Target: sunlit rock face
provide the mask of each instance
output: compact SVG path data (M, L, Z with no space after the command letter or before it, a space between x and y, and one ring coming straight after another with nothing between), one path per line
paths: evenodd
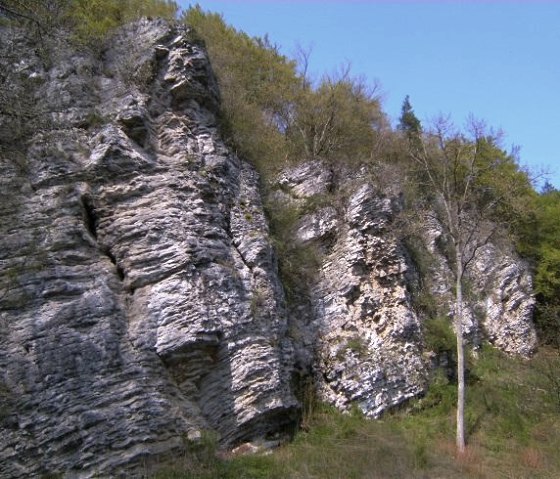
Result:
M498 245L489 243L479 249L471 262L467 273L468 289L465 293L468 297L463 306L464 314L464 329L469 340L475 345L479 344L481 339L485 339L499 349L509 354L528 358L537 350L537 337L533 321L535 302L529 265L516 255L509 243L502 241ZM455 281L448 261L438 244L442 234L440 225L432 219L424 222L424 236L426 247L433 256L434 260L429 272L431 279L431 291L443 308L453 312L454 307L453 286Z
M226 147L218 131L219 92L204 49L191 41L188 29L145 19L120 30L100 56L73 50L64 38L47 39L39 50L19 32L0 30L0 70L10 72L6 88L28 95L30 146L0 149L0 467L0 477L21 478L61 475L68 477L140 477L154 463L177 456L209 433L224 447L266 439L283 439L296 427L299 405L293 392L309 386L323 400L346 412L355 406L372 419L426 390L430 364L423 338L424 324L411 297L416 270L397 228L401 202L396 186L374 182L367 172L310 161L284 171L266 201L302 207L291 240L317 258L305 266L314 268L288 305L280 280L255 170ZM531 279L526 267L511 253L489 244L478 255L471 271L472 302L468 303L470 338L484 337L508 353L530 356L536 343L532 321ZM425 223L425 245L434 259L429 275L433 293L447 312L452 301L452 275L444 254L437 249L438 225ZM0 115L0 139L7 143L21 126Z
M310 292L308 311L302 314L302 308L294 308L291 320L292 326L297 332L296 350L299 363L305 368L312 370L320 397L344 411L357 406L366 416L375 417L392 407L423 392L426 384L427 366L422 354L422 338L420 321L413 309L406 283L408 266L406 253L395 236L392 226L399 199L386 196L358 174L336 175L320 162L311 162L285 172L279 180L286 200L297 203L330 193L338 199L309 213L300 220L296 236L302 245L312 244L320 256L320 266ZM315 357L309 358L307 343L315 343Z
M475 307L481 312L481 328L486 338L499 349L509 354L530 357L537 350L537 338L533 320L535 301L533 296L532 279L528 265L511 252L503 251L490 243L478 253L474 263L472 276L476 291Z
M57 472L73 477L110 476L142 468L153 458L176 454L210 430L217 432L223 446L277 434L292 426L297 405L289 386L294 353L286 336L287 321L285 302L261 204L256 172L226 149L216 130L219 93L204 50L188 40L188 31L159 22L142 21L120 31L102 60L72 51L62 40L52 47L53 67L45 68L38 57L28 54L21 74L37 77L36 102L54 114L55 129L35 136L28 151L26 173L22 175L13 158L2 158L2 191L10 201L1 201L0 246L2 281L0 313L0 477L34 477ZM10 44L13 49L25 47L14 38Z
M400 198L391 191L391 185L381 185L363 172L341 168L336 171L316 160L287 170L279 178L280 191L275 192L276 199L311 210L297 224L296 238L302 246L311 246L318 256L319 268L309 287L308 299L291 308L290 328L294 333L297 364L301 369L311 371L320 397L344 411L357 406L366 416L377 417L385 411L425 391L430 367L430 355L423 338L424 322L430 318L413 303L412 292L419 273L399 231L400 223L396 221L401 209ZM469 293L464 305L466 338L475 348L484 338L506 353L528 357L536 350L536 336L532 319L534 303L529 268L505 245L488 244L480 249L469 270ZM442 232L438 224L426 217L421 229L426 254L430 259L423 281L427 285L439 311L453 321L453 274L445 255L438 246Z

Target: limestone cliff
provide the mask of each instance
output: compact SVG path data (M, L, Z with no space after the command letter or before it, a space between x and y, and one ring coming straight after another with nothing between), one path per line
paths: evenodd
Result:
M305 301L286 305L255 170L228 149L218 131L219 92L204 49L191 41L188 29L145 19L119 31L101 58L72 48L63 37L34 49L19 32L1 32L2 49L11 53L0 57L0 67L13 73L10 81L25 83L34 126L30 146L22 152L21 143L1 150L0 262L0 477L20 478L54 474L76 477L134 475L153 459L175 455L210 431L225 448L249 440L286 437L296 425L299 407L292 378L310 374L321 397L345 411L355 404L370 418L424 391L428 375L422 320L413 306L409 283L414 264L394 229L400 199L361 173L336 173L320 162L308 162L286 170L278 179L278 189L268 201L301 205L313 203L297 224L293 240L318 250L317 271L305 286ZM527 356L535 346L530 275L516 257L490 246L479 257L475 282L483 332L500 348ZM437 227L426 230L426 244L438 259L433 269L434 285L447 295L451 286L444 257L435 250ZM10 119L1 117L0 139L10 141Z
M277 201L298 206L304 211L312 210L301 218L296 229L296 239L302 245L312 244L320 257L318 272L309 288L308 298L292 308L291 327L294 331L297 366L313 374L321 398L343 410L357 405L366 416L377 417L388 409L424 392L429 376L431 354L423 338L425 315L414 303L412 283L419 281L417 268L394 221L402 207L400 198L392 186L373 179L366 170L336 168L315 160L287 170L277 179L281 189L274 194ZM469 275L471 287L470 298L464 305L469 322L470 341L477 347L483 337L507 353L527 357L535 352L537 341L532 319L534 303L528 266L507 247L488 244L478 254ZM452 286L454 282L448 261L437 244L442 230L427 217L422 224L423 247L431 259L427 274L431 295L443 314L449 315L453 304ZM314 346L315 356L309 356L309 344Z
M56 111L55 128L36 136L28 152L26 175L16 174L13 158L3 158L1 243L2 299L0 314L0 382L2 399L0 453L0 477L35 477L49 473L64 473L71 477L115 474L123 468L132 470L151 456L180 452L188 440L196 440L208 430L218 431L222 445L279 433L293 424L297 405L289 386L292 350L286 338L286 308L260 200L255 171L228 151L217 133L216 118L219 96L205 52L188 41L187 29L171 29L166 23L140 22L121 31L102 61L71 50L64 42L52 51L52 68L43 68L39 58L28 56L22 74L39 78L35 99L47 110Z
M535 303L532 293L532 278L527 264L519 258L508 244L497 245L489 243L477 252L469 272L470 300L464 303L467 335L477 344L482 337L506 353L528 358L535 352L537 345L536 332L532 321ZM441 227L432 219L425 218L423 236L427 248L435 260L429 269L431 292L447 310L452 310L453 297L452 293L453 283L451 270L440 245Z
M292 324L299 332L296 337L307 338L307 344L315 344L316 356L309 361L306 344L296 340L299 365L312 371L321 397L345 411L353 405L359 407L366 416L377 417L389 408L423 392L427 377L427 365L422 356L421 324L412 306L406 283L407 262L405 252L390 227L396 211L395 200L377 189L362 175L350 172L337 175L321 162L310 162L286 171L279 180L284 192L278 197L279 201L302 203L320 195L331 194L332 200L304 216L300 221L296 236L301 244L312 243L320 252L321 260L315 283L310 286L308 315L302 325L297 309L292 316Z

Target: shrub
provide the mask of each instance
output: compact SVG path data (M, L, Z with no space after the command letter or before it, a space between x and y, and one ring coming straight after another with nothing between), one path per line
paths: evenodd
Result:
M424 335L426 348L437 353L452 351L455 349L456 338L452 328L450 318L439 316L438 317L430 318L424 321Z
M75 40L80 43L93 48L105 39L109 33L117 27L142 17L160 17L172 20L176 18L179 10L178 6L174 1L168 0L73 0L68 5L65 17L73 32Z

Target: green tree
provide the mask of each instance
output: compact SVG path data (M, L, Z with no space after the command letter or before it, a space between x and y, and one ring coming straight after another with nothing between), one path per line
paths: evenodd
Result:
M76 39L91 46L104 39L109 32L119 26L142 17L161 17L171 20L177 17L179 10L177 3L171 0L0 0L0 13L6 20L22 24L29 23L39 28L42 33L55 34L61 28L67 29L73 32Z
M536 217L535 226L526 241L530 242L533 255L536 259L535 287L537 302L537 324L543 342L551 344L560 349L560 217L560 191L553 188L549 188L536 198Z
M173 20L178 16L179 8L175 2L170 0L70 0L66 12L66 20L70 24L76 38L80 42L90 46L94 46L105 38L107 34L119 26L143 17L159 17Z
M404 132L409 140L418 138L422 132L422 128L420 120L417 118L411 105L409 95L406 95L401 108L401 113L397 127L398 130Z
M369 159L378 130L385 127L387 123L374 88L368 88L364 82L351 76L348 67L337 74L324 76L317 86L307 78L305 64L302 73L296 62L285 57L267 38L253 38L227 25L219 14L205 12L197 5L187 10L182 18L206 44L221 89L223 122L226 135L232 140L239 153L257 165L261 173L281 167L288 161L317 158L341 161Z
M236 151L246 159L257 165L262 173L278 167L289 157L290 151L284 134L286 127L285 123L294 102L299 86L295 62L283 56L275 45L271 44L267 37L261 38L253 38L226 24L221 15L204 11L198 4L185 11L181 20L194 29L194 35L205 43L219 84L222 97L221 127L225 135L232 143Z
M3 17L7 20L20 24L31 24L43 31L47 31L55 19L59 19L63 16L63 12L67 7L71 0L0 0L0 18Z
M293 144L298 145L297 151L304 158L318 158L345 162L368 159L371 153L376 133L385 123L385 117L381 110L379 101L374 88L370 88L360 79L351 77L349 68L345 68L338 74L324 77L316 89L312 89L310 80L302 82L303 86L294 108L292 117L286 120L288 137Z
M551 193L555 191L558 191L547 179L541 189L541 194L545 195L546 194Z

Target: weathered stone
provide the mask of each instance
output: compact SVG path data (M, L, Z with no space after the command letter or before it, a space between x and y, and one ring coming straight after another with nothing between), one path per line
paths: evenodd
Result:
M295 235L300 243L314 246L321 256L321 266L314 283L309 286L309 298L291 309L291 330L295 341L297 361L300 369L313 371L320 396L343 411L356 404L367 416L376 417L388 409L424 391L430 366L429 352L423 350L422 321L414 311L408 283L415 274L410 270L410 256L395 235L393 221L399 209L399 196L386 196L381 189L374 188L367 176L355 171L339 171L335 180L329 168L316 161L285 171L279 179L282 190L281 200L301 207L329 190L339 207L320 206L304 216L297 224ZM479 252L469 274L474 290L470 300L464 303L465 327L468 336L476 345L483 336L503 351L523 356L530 356L537 344L532 318L533 300L531 293L531 279L524 262L490 244ZM452 314L453 300L453 276L445 256L439 251L440 225L426 217L424 235L426 247L434 259L426 280L431 286L431 293L440 304L440 309Z
M529 357L535 353L537 346L537 337L532 319L534 312L535 302L532 291L532 278L527 264L512 253L501 251L494 245L490 244L481 249L475 260L473 266L474 274L470 275L475 279L476 288L475 292L479 299L475 305L482 312L482 327L486 336L492 344L501 350L511 354Z
M0 477L18 478L57 474L67 477L135 477L143 474L145 463L184 452L185 442L200 442L208 429L218 436L221 446L249 450L274 447L294 424L298 406L290 386L297 374L311 375L320 397L344 411L355 405L372 418L425 390L431 354L423 350L421 319L413 309L407 281L412 277L410 257L393 230L400 199L394 185L375 186L363 172L336 170L316 160L285 170L268 200L295 205L304 214L293 231L295 244L317 252L318 271L288 311L262 206L257 172L228 149L217 131L219 92L204 49L189 41L188 29L145 19L118 31L102 59L71 47L64 35L44 46L51 54L52 65L45 65L22 34L0 30L1 67L14 72L9 81L25 84L34 102L37 128L24 157L0 157ZM526 266L513 255L489 244L477 255L471 274L475 300L465 304L471 339L484 334L498 347L512 354L531 355L536 343L532 321L531 279ZM430 272L432 292L448 310L452 300L452 275L444 255L437 249L441 227L426 221L425 241L435 260ZM0 115L0 140L10 142L9 123Z
M467 272L471 289L469 296L464 303L464 329L467 336L474 345L480 342L481 337L488 339L491 343L504 352L525 357L531 356L537 349L537 338L533 320L535 302L532 291L532 279L528 265L506 246L499 248L491 242L479 249ZM438 300L452 312L454 299L453 294L454 277L448 262L438 246L438 241L441 235L441 226L432 219L425 219L424 235L426 246L435 259L429 273L432 293Z
M95 78L80 71L95 61L64 46L57 54L61 61L44 75L46 80L38 93L47 109L58 101L58 131L36 138L28 156L31 174L25 179L10 173L9 158L1 162L13 207L2 206L1 256L2 283L0 313L0 404L6 409L1 412L0 473L2 477L35 477L56 472L71 477L116 476L125 471L130 475L153 457L181 452L186 437L196 441L205 429L217 430L223 446L261 438L293 424L297 404L288 386L294 353L286 336L286 312L254 170L227 151L216 130L217 89L204 50L188 42L186 30L158 22L141 21L122 30ZM91 127L84 119L94 111L101 115ZM143 77L128 74L143 71Z
M328 236L334 234L339 223L337 216L337 210L333 207L325 207L311 214L304 216L300 222L296 231L296 236L297 240L303 243L320 239L324 239Z
M331 170L325 167L325 165L319 161L310 161L285 171L278 179L278 184L282 187L289 189L291 195L297 198L304 198L326 193L333 187L333 174Z
M297 358L302 369L312 369L321 398L343 410L347 410L353 405L359 407L366 416L377 417L383 412L422 392L426 383L427 366L422 356L420 322L413 310L405 282L407 267L405 254L390 229L394 213L393 201L377 192L365 180L355 181L341 174L342 183L335 184L327 169L317 161L283 173L281 180L285 192L297 199L307 193L320 195L327 191L326 183L330 190L351 192L338 213L333 207L324 207L303 217L298 225L296 235L300 242L313 244L323 254L316 282L310 288L310 304L293 310L291 320L296 331ZM315 358L306 353L311 344L316 353ZM302 185L310 185L308 189L300 189Z

